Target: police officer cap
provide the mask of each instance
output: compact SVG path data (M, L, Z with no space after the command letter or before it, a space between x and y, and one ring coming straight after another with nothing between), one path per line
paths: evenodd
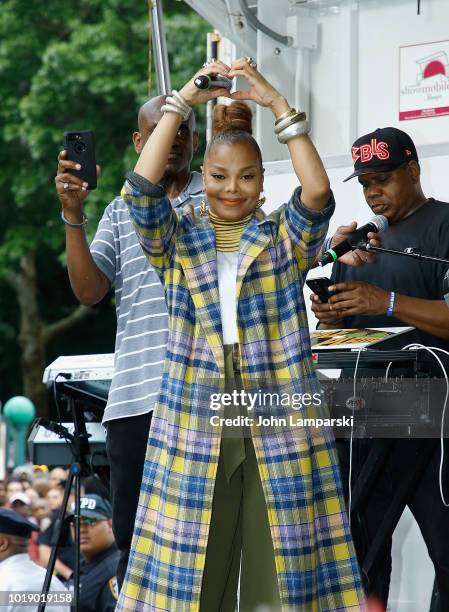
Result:
M39 528L18 513L6 508L0 508L0 533L25 538L30 538L32 531L39 531Z
M81 517L98 519L111 518L112 516L112 508L110 502L96 494L91 494L80 497L80 513ZM74 505L72 505L72 512L74 509Z

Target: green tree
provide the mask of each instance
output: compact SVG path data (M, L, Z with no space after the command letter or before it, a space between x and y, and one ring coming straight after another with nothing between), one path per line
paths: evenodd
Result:
M48 358L48 350L56 340L66 354L73 353L72 346L63 342L71 338L70 328L97 310L78 306L68 290L64 264L64 229L60 219L60 207L53 187L57 155L61 147L63 131L93 128L96 134L97 158L103 170L98 189L89 195L86 206L91 237L104 207L120 189L123 175L135 159L129 137L136 126L136 110L148 98L148 5L144 2L133 0L79 0L75 3L62 3L58 0L3 0L0 15L0 79L1 85L0 126L0 398L4 402L11 392L22 392L33 400L40 414L45 414L47 409L47 393L40 381ZM169 54L173 87L180 87L197 67L204 61L207 24L186 6L172 0L164 3ZM89 340L95 338L96 322L89 326ZM109 329L109 346L112 351L115 330ZM150 95L156 95L156 82L153 74ZM201 131L204 120L200 117L198 126ZM111 309L111 298L105 307Z

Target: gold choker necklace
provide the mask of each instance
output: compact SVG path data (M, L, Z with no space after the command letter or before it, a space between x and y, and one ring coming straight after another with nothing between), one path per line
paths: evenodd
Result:
M216 235L216 247L217 251L226 251L224 252L238 251L241 235L245 227L252 217L252 213L241 220L235 221L230 221L222 219L209 210L209 218L211 223L214 227Z

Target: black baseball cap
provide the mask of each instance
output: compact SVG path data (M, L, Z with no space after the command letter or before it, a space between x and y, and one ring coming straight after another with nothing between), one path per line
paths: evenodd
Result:
M410 136L401 130L393 127L377 128L375 131L360 137L354 143L351 151L354 162L354 172L342 182L347 181L354 177L369 173L390 171L412 160L418 161L418 157L416 148Z
M0 533L6 534L28 539L33 531L39 531L39 528L15 511L5 508L0 508Z
M112 508L110 503L107 499L95 494L91 494L80 497L80 516L88 518L99 519L112 518ZM71 510L73 515L74 509L74 504L72 504Z

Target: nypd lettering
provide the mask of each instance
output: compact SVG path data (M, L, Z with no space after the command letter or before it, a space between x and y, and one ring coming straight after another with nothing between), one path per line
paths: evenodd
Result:
M82 497L80 501L80 508L83 509L88 509L93 510L96 508L97 504L96 500L94 498L90 497Z

